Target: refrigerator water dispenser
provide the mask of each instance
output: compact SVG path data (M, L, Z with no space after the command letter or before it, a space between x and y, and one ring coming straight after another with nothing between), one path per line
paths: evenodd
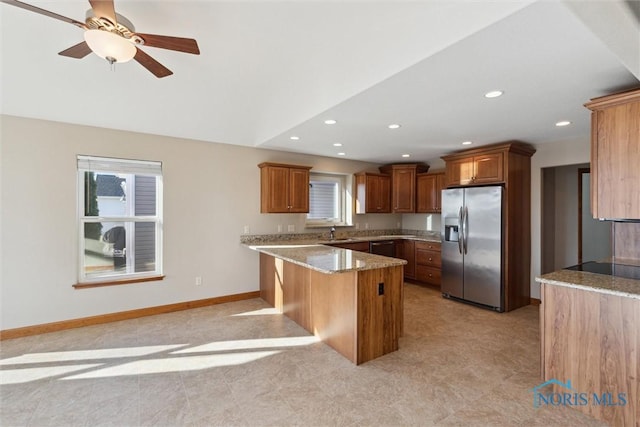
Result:
M444 241L458 242L459 233L459 217L445 217L444 232L445 230Z

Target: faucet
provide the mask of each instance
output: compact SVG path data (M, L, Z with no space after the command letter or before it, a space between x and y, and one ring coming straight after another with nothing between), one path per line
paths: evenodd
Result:
M335 238L335 230L336 232L335 226L332 226L330 230L329 236L330 240L334 240Z

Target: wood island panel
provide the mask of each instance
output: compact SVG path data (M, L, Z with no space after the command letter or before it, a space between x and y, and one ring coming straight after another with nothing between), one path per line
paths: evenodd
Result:
M283 261L262 253L260 253L260 297L269 304L280 311L282 310L282 283L281 279L283 274Z
M312 314L312 328L308 331L317 336L324 342L354 363L358 364L357 335L357 313L356 309L357 279L357 272L351 272L331 275L331 280L326 280L329 275L311 270L311 277L312 286L310 303Z
M265 254L260 253L260 280L261 296L265 301L290 318L354 363L360 364L398 349L398 342L403 330L403 265L366 270L353 271L331 274L324 273ZM383 293L379 294L379 284L383 284Z
M640 392L639 388L640 362L640 299L541 283L542 302L541 307L541 341L542 379L546 381L554 378L562 382L570 380L573 389L580 392L601 394L611 392L615 398L618 393L626 393L627 404L623 406L590 405L576 406L574 408L613 425L640 426ZM555 385L554 392L565 392Z
M386 269L366 270L358 273L357 315L358 319L357 325L358 329L358 364L397 350L399 338L402 332L402 325L403 313L402 309L403 295L403 286L393 286L393 283L403 282L403 267L391 267ZM379 295L379 286L382 282L384 295Z
M311 288L311 279L310 270L292 263L276 260L283 263L282 298L282 313L286 315L308 331L312 329L310 306L304 302L310 298Z

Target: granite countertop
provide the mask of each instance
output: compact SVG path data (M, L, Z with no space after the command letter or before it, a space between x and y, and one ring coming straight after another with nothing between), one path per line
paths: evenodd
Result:
M637 299L640 299L640 280L629 279L620 277L580 271L566 270L559 270L536 278L537 282L546 284L570 287L583 290L615 295Z
M263 235L241 236L241 243L247 246L258 245L301 245L324 244L334 244L358 242L364 242L384 240L399 240L408 239L417 241L436 242L442 242L439 233L421 235L405 234L398 234L342 236L338 235L336 239L331 240L327 238L327 233L312 235L298 234L276 235Z
M320 272L330 274L364 270L377 269L407 264L406 260L393 258L319 244L296 242L275 242L279 244L267 243L247 246L252 249Z

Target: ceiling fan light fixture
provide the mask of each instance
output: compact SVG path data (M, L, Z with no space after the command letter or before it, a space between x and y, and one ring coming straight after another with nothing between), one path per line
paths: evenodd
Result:
M90 29L84 32L85 41L93 52L100 57L106 59L111 63L122 63L127 62L134 58L137 50L134 44L117 34L107 31L94 29Z

